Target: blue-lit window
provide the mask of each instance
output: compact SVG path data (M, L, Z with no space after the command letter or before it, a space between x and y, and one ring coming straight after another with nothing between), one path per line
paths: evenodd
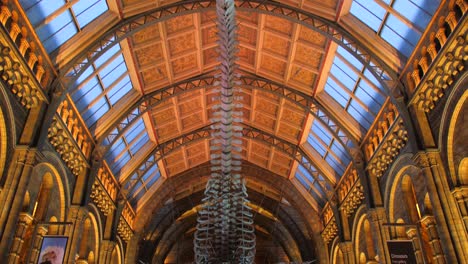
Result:
M152 166L145 171L140 178L137 173L133 174L128 182L125 186L125 190L127 191L127 198L135 208L138 202L143 196L154 184L161 176L157 163L153 160L149 162L154 162ZM139 171L143 170L145 168L140 168Z
M107 162L113 173L118 179L120 175L120 170L130 161L141 148L150 141L148 133L142 118L140 118L111 146L106 158Z
M322 158L326 162L330 165L337 175L342 175L349 164L351 159L344 146L337 140L329 129L325 127L319 122L315 119L312 124L307 140L307 141L317 152Z
M317 179L313 178L310 174L308 170L307 170L301 165L299 165L297 171L296 169L295 177L311 195L321 206L323 206L326 200L326 196L320 182L319 181L323 182L324 181L323 177L319 174L318 173Z
M66 0L19 0L31 23L42 42L45 49L50 53L56 49L81 30L89 23L100 15L109 9L105 0L82 0L78 1Z
M366 129L369 129L375 117L380 110L386 99L382 86L360 61L340 46L337 50L324 90L335 100L354 118Z
M77 87L71 94L72 97L86 124L91 127L122 98L126 94L133 89L124 58L119 45L115 45L94 62L77 80Z
M409 57L413 51L423 32L439 5L440 0L354 0L352 4L350 12L368 26L372 29L386 41L401 52L404 56Z

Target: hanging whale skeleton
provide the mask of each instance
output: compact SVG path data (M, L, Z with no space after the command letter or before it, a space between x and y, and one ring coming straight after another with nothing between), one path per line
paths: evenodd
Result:
M235 18L235 6L233 0L216 0L216 7L219 53L219 73L215 76L218 80L215 85L219 87L219 103L212 108L214 111L212 140L210 144L211 158L211 176L207 183L202 202L202 207L198 214L197 223L194 240L195 263L235 263L245 264L254 263L255 253L255 234L252 211L248 204L247 193L245 181L240 174L241 167L242 121L242 104L236 103L240 98L238 95L240 91L238 79L239 75L235 70L239 67L236 63L238 49L237 44L237 26Z

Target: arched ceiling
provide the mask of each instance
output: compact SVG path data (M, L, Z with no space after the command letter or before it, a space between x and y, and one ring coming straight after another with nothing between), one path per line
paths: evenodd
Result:
M362 144L380 111L392 101L400 88L397 72L401 70L435 9L433 0L419 5L407 0L396 1L328 0L255 1L236 1L237 9L239 59L243 133L242 144L243 172L253 186L265 186L263 191L282 197L281 193L289 193L292 202L315 234L321 230L319 216L324 206L335 197L335 188L344 174L354 169L354 158L362 156ZM191 190L200 188L201 184L193 175L206 176L210 173L206 168L210 157L210 127L216 102L217 46L214 1L150 1L136 0L64 1L63 6L52 5L47 1L19 1L56 69L67 92L65 96L72 101L100 151L104 153L105 163L119 184L121 196L131 204L137 215L136 229L141 231L151 223L151 215L157 214L169 197L177 198L164 187L175 181L179 189Z

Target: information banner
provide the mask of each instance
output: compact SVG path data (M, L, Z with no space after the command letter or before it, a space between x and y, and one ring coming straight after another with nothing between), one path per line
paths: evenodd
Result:
M390 258L392 264L416 264L416 258L414 252L413 244L411 240L389 240L388 239L387 244L389 250Z
M43 239L40 253L39 258L37 264L63 264L64 258L68 237L64 236L44 236Z

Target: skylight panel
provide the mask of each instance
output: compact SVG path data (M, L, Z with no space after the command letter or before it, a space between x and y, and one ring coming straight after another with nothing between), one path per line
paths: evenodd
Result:
M426 26L427 26L440 3L440 0L389 0L385 1L379 0L354 0L351 6L350 12L373 30L386 41L398 50L406 57L410 56L418 42Z
M73 23L73 18L69 11L61 14L54 19L50 23L40 25L39 27L35 28L38 35L42 41L42 43L47 52L51 52L60 46L79 31Z
M322 187L319 182L318 182L314 179L312 177L305 168L301 165L299 165L297 170L296 171L295 177L309 193L322 207L325 203L325 194L322 189ZM323 176L322 179L323 181Z
M307 141L312 147L322 158L325 161L333 168L337 175L342 175L345 169L350 162L350 158L346 151L345 147L343 146L337 138L335 138L331 131L327 129L321 124L316 120L314 120L311 127L308 137Z
M340 46L337 50L324 90L327 93L347 111L354 119L360 123L363 128L368 129L377 115L385 101L386 97L381 84L376 79L364 66L364 65L347 51Z
M140 151L143 146L149 142L151 142L145 125L141 117L140 117L125 134L121 135L121 137L111 146L106 158L107 162L113 173L115 175L118 177L122 168L131 158L135 156L138 151Z
M84 119L89 128L91 127L121 99L133 89L126 64L121 50L120 45L115 45L101 56L77 79L76 88L71 94L76 105L82 116L87 116Z
M161 176L158 166L154 162L154 165L149 168L143 175L141 178L138 178L138 174L136 173L133 174L131 179L127 185L126 184L126 188L128 192L127 198L135 208L138 202L148 191Z
M78 1L75 5L73 5L72 9L74 13L77 18L79 24L82 28L88 24L90 22L106 11L107 11L108 7L107 6L106 1L102 0L103 1L90 0L84 1L86 0L80 0L82 1Z
M46 51L50 53L56 49L84 28L88 24L109 9L105 0L83 0L79 1L65 0L19 0L38 36L41 40Z

